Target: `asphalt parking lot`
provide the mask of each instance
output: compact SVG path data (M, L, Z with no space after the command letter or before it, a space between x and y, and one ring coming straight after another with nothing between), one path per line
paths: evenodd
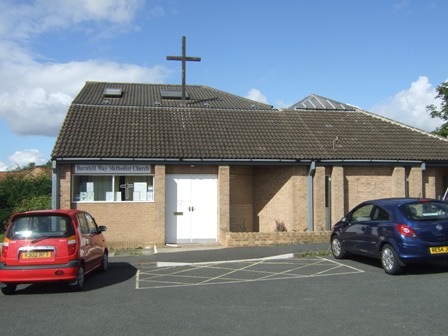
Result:
M446 284L448 280L448 265L443 263L423 265L410 267L405 275L397 276L386 275L378 262L363 258L353 258L340 261L330 257L305 253L303 245L262 249L215 249L199 251L186 251L145 256L119 256L111 258L108 273L96 273L87 278L84 291L71 294L64 285L42 285L20 286L15 296L0 296L0 326L2 335L46 335L50 334L73 335L99 334L110 335L335 335L446 335L448 325L443 308L448 299ZM313 246L306 249L322 250L322 246Z

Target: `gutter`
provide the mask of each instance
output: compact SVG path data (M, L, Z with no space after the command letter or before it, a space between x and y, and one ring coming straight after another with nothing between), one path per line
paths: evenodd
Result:
M238 164L242 165L246 164L259 165L257 164L272 165L276 164L287 165L309 165L313 163L317 165L333 164L334 165L358 165L362 164L373 165L395 165L399 164L404 165L417 165L444 166L448 165L448 161L434 161L412 160L387 160L359 159L355 160L339 159L325 159L321 160L301 159L221 159L217 158L213 159L203 158L122 158L90 158L73 157L69 158L52 158L53 161L69 163L89 162L92 163L98 162L99 163L113 162L130 163L143 163L154 164L158 163L189 164Z

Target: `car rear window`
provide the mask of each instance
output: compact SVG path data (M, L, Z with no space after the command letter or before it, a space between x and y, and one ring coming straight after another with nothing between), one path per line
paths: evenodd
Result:
M6 234L6 238L17 240L43 238L41 237L52 238L68 237L75 234L73 226L69 217L61 215L28 215L24 216L20 216L15 218L11 224Z
M401 206L400 210L403 214L403 215L409 219L418 221L431 220L444 220L448 219L448 204L441 202L430 202L423 202L408 204Z

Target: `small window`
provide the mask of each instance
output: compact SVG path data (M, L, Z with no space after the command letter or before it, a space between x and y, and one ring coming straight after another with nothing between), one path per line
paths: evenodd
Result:
M86 219L88 227L89 232L90 234L94 234L98 232L98 229L96 224L94 220L89 214L85 214Z
M103 176L93 175L75 175L73 179L73 200L76 202L115 202L130 201L134 202L139 201L154 201L154 175L107 175Z
M372 204L368 204L358 208L352 213L351 220L352 221L362 222L371 220L371 214L373 206Z
M383 221L388 221L389 219L389 214L384 209L380 207L376 207L373 213L372 219L374 220Z
M161 97L164 99L178 99L176 100L182 99L182 91L166 90L161 90ZM187 90L185 93L185 99L189 99L189 96Z
M77 214L78 223L81 229L81 233L84 234L89 234L89 228L84 214L82 213L78 213L80 214Z
M112 97L118 98L122 96L123 92L121 88L106 88L104 91L104 97Z

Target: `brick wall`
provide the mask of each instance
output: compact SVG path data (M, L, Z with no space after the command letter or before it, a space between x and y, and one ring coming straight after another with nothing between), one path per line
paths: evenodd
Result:
M59 207L62 209L71 209L71 182L72 178L71 169L71 165L67 164L63 165L59 165L59 189L60 203Z
M110 246L118 246L122 247L131 246L160 245L165 243L165 166L155 166L155 179L154 183L155 191L155 202L92 202L72 203L70 186L72 178L71 165L65 165L59 165L59 174L60 182L59 186L60 198L60 208L71 209L78 209L88 211L96 220L99 225L105 225L109 228L105 234Z
M153 231L151 237L152 238L151 243L159 245L163 245L165 242L165 223L166 209L165 205L166 195L166 167L158 165L159 166L155 166L154 185L154 196L155 196L153 205L154 219L152 223L153 227L151 228ZM149 209L145 209L148 214L150 214Z
M278 245L303 244L304 243L329 243L330 237L330 231L321 231L319 232L269 232L271 233L263 232L264 233L256 232L248 232L244 233L242 232L234 233L230 232L225 234L221 244L227 247L263 246Z
M344 167L345 183L345 199L346 209L351 209L363 201L371 199L392 197L397 196L393 194L392 181L393 167L356 166L352 167Z
M158 241L160 227L156 226L155 218L156 208L156 204L147 202L118 202L114 203L75 203L74 207L88 212L94 217L98 224L107 226L108 230L105 234L110 247L149 246L164 244L164 241Z
M425 183L425 188L427 197L431 197L435 198L442 199L445 193L448 186L448 177L447 179L448 174L447 169L441 168L428 168L425 175L429 177L429 179L424 181L431 181L431 183Z
M254 221L253 217L254 213L253 208L253 167L232 167L230 171L230 231L235 232L250 232L254 231Z
M230 231L230 168L227 166L220 166L218 173L218 242L222 243L221 242L225 240L224 234Z
M343 217L348 211L344 202L345 196L345 185L344 168L336 166L332 168L331 175L331 223L333 224Z
M89 211L97 220L99 224L108 226L107 238L111 244L119 246L160 245L165 244L165 182L166 174L218 174L218 241L225 246L238 246L298 243L328 238L325 230L325 174L331 175L331 224L335 223L349 210L364 200L376 198L405 196L406 189L410 196L442 197L445 191L448 173L447 169L433 167L422 171L421 167L363 166L351 166L317 167L313 179L314 232L307 232L308 204L307 200L308 166L219 166L156 166L154 186L155 190L155 202L71 203L70 183L72 179L71 166L63 164L59 166L59 180L60 208L77 208ZM276 232L276 222L283 222L288 232Z
M425 192L423 189L423 179L422 172L420 167L412 167L409 172L408 178L409 192L409 197L425 197Z
M325 200L326 196L325 175L325 167L321 166L317 166L314 174L313 185L313 190L314 220L314 231L322 231L325 229L326 219L326 204Z
M292 231L303 230L306 226L306 192L307 188L306 175L306 168L293 166L280 167L270 166L264 167L254 167L254 181L253 185L254 209L254 228L258 227L258 232L272 232L276 230L276 222L283 223L288 231ZM298 207L301 211L295 211Z

